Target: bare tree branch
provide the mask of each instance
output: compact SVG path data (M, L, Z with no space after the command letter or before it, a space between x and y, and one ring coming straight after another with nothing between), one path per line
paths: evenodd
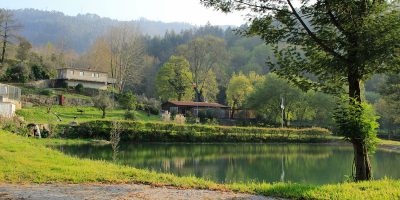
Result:
M288 4L289 5L291 9L293 14L298 20L308 34L316 43L328 53L338 58L346 63L349 63L349 61L342 55L338 53L333 49L329 47L320 39L315 35L305 23L304 21L297 12L293 6L290 0L287 0Z

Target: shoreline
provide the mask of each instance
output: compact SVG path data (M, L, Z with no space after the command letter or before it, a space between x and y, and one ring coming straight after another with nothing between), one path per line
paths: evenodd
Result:
M175 193L185 192L189 190L201 190L225 192L227 191L258 195L262 195L266 197L297 199L339 199L366 199L393 199L400 196L400 180L386 179L360 182L320 185L313 185L289 183L236 183L220 184L207 180L191 176L179 177L172 174L161 173L125 166L118 165L104 161L98 160L82 159L75 157L66 155L56 150L46 147L44 142L40 142L3 131L0 131L0 158L5 162L0 162L0 186L8 183L17 187L21 185L38 184L63 185L72 183L79 186L90 184L109 184L113 185L128 184L142 184L152 186L184 189L175 191ZM0 199L2 194L0 191Z
M260 142L137 142L121 141L121 145L130 144L154 144L173 145L171 144L188 145L193 144L197 145L201 144L202 145L216 145L220 144L235 145L244 145L248 144L259 145L267 145L296 144L322 145L342 145L351 146L351 143L344 140L338 137L331 140L328 140L324 142L319 141L317 142L306 142L308 141L300 142L297 141L293 142ZM74 139L52 138L47 139L41 139L42 141L45 140L44 143L46 145L73 145L77 144L104 145L108 145L112 144L107 140L89 139ZM399 152L400 154L400 142L388 140L379 139L377 146L377 150L381 150ZM50 140L56 140L54 142Z
M176 199L191 199L195 200L208 199L220 199L224 200L239 199L264 200L277 200L278 198L267 197L258 195L228 191L188 189L164 186L156 186L141 184L101 184L97 183L83 184L25 184L21 185L17 184L4 184L0 183L0 199L98 199L102 200L115 199Z

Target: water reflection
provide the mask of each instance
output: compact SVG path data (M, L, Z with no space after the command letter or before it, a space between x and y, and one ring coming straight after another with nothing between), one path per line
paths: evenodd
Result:
M351 146L299 144L121 144L118 153L117 163L164 172L173 173L180 176L193 175L213 180L219 182L245 182L249 181L264 182L277 182L281 181L316 184L335 183L344 181L346 175L350 175L353 152ZM395 178L400 178L400 172L397 168L400 163L400 154L391 152L377 151L371 159L374 168L374 178L381 178L385 176ZM74 145L57 147L65 153L85 158L108 160L113 161L113 152L110 145Z

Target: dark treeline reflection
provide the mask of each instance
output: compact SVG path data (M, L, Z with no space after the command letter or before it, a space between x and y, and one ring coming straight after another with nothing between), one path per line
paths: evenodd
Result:
M346 177L351 174L351 168L353 153L351 146L302 144L121 144L116 162L120 164L163 172L168 172L181 176L192 175L212 180L218 182L247 182L251 181L262 182L277 182L281 181L301 183L316 184L336 183L345 181ZM377 151L371 158L374 171L374 177L378 179L383 177L400 178L400 171L398 167L400 163L400 154L391 152ZM112 161L113 155L111 145L64 145L56 148L67 154L87 158Z

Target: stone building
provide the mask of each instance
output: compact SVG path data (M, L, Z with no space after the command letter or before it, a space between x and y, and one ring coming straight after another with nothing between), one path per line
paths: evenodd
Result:
M109 78L107 73L104 72L87 69L67 68L57 69L58 73L58 75L57 80L65 82L69 87L74 87L80 83L81 84L86 88L100 89L103 90L107 89L107 85L110 84L115 83L115 79Z

